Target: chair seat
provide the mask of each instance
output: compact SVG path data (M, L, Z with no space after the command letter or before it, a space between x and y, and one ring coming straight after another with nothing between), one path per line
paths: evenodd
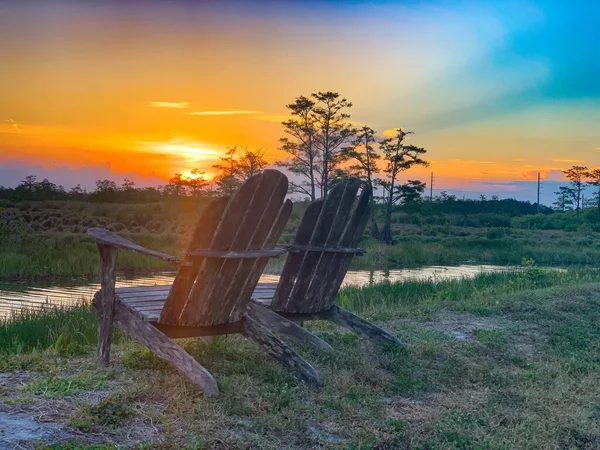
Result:
M162 286L142 286L119 288L115 290L117 301L124 305L139 316L146 322L157 322L159 318L166 299L171 288L171 284ZM273 282L263 282L258 284L251 297L254 301L264 304L268 304L274 295L277 283Z

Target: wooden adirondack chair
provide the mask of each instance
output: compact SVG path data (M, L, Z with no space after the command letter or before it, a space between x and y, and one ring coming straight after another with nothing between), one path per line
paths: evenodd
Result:
M352 260L354 254L363 254L364 250L356 248L370 216L370 192L365 186L357 197L362 182L355 178L351 178L333 188L325 200L313 202L306 210L292 245L288 246L289 253L279 282L275 288L265 286L259 295L255 296L248 309L250 317L263 316L265 307L293 321L299 322L310 320L329 320L358 334L382 342L391 342L402 345L396 337L367 321L334 304L335 298ZM289 335L285 328L273 324L269 327L285 336Z
M259 346L309 384L320 386L320 381L314 368L283 342L257 321L274 324L278 328L286 329L288 337L318 347L328 348L326 344L300 327L270 312L254 314L256 320L247 316L246 309L252 295L260 296L261 288L254 292L259 279L270 257L282 254L286 250L274 247L288 220L292 207L291 201L285 201L288 185L287 177L275 170L267 170L247 180L232 197L214 200L202 214L184 259L171 286L132 287L115 289L115 270L118 247L127 249L177 263L177 258L141 247L107 230L96 228L89 229L88 234L96 240L99 251L102 277L101 289L95 296L94 307L100 318L98 350L98 358L104 365L109 363L112 325L116 326L174 366L209 396L218 395L218 387L211 374L170 338L179 338L240 333Z

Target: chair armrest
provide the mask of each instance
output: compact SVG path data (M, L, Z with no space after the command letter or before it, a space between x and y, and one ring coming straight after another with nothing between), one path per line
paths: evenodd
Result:
M108 246L124 248L138 253L147 255L173 263L179 263L180 261L177 257L159 252L148 249L133 243L130 241L108 230L101 228L91 228L87 230L87 234L97 242Z

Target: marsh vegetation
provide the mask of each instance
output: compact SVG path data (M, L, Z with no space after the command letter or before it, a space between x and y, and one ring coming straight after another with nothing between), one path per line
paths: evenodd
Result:
M2 384L0 395L5 411L36 411L73 430L70 440L80 446L110 442L144 448L300 448L379 449L484 448L596 448L600 443L599 403L600 361L598 357L600 308L600 274L595 270L542 271L533 266L520 273L482 275L472 280L440 282L410 282L341 290L338 303L389 329L406 344L405 348L381 347L326 324L310 323L309 328L333 346L336 352L329 356L300 349L322 376L324 387L321 391L310 390L239 337L217 337L210 343L197 338L181 341L187 350L217 376L222 396L210 400L196 394L192 386L150 352L117 332L113 367L103 370L94 364L96 319L88 306L49 314L16 316L0 328L3 378L20 382Z

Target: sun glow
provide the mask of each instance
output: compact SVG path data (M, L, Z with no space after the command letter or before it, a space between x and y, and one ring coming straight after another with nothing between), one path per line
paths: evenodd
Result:
M174 173L180 173L185 178L190 179L203 178L207 180L212 178L217 174L212 170L212 166L219 163L221 158L224 154L224 150L206 145L191 139L183 138L174 138L167 142L147 141L142 141L138 142L137 150L141 153L146 154L150 153L155 155L164 161L168 161L168 165L172 172L170 176ZM194 169L198 169L199 173L193 174Z

